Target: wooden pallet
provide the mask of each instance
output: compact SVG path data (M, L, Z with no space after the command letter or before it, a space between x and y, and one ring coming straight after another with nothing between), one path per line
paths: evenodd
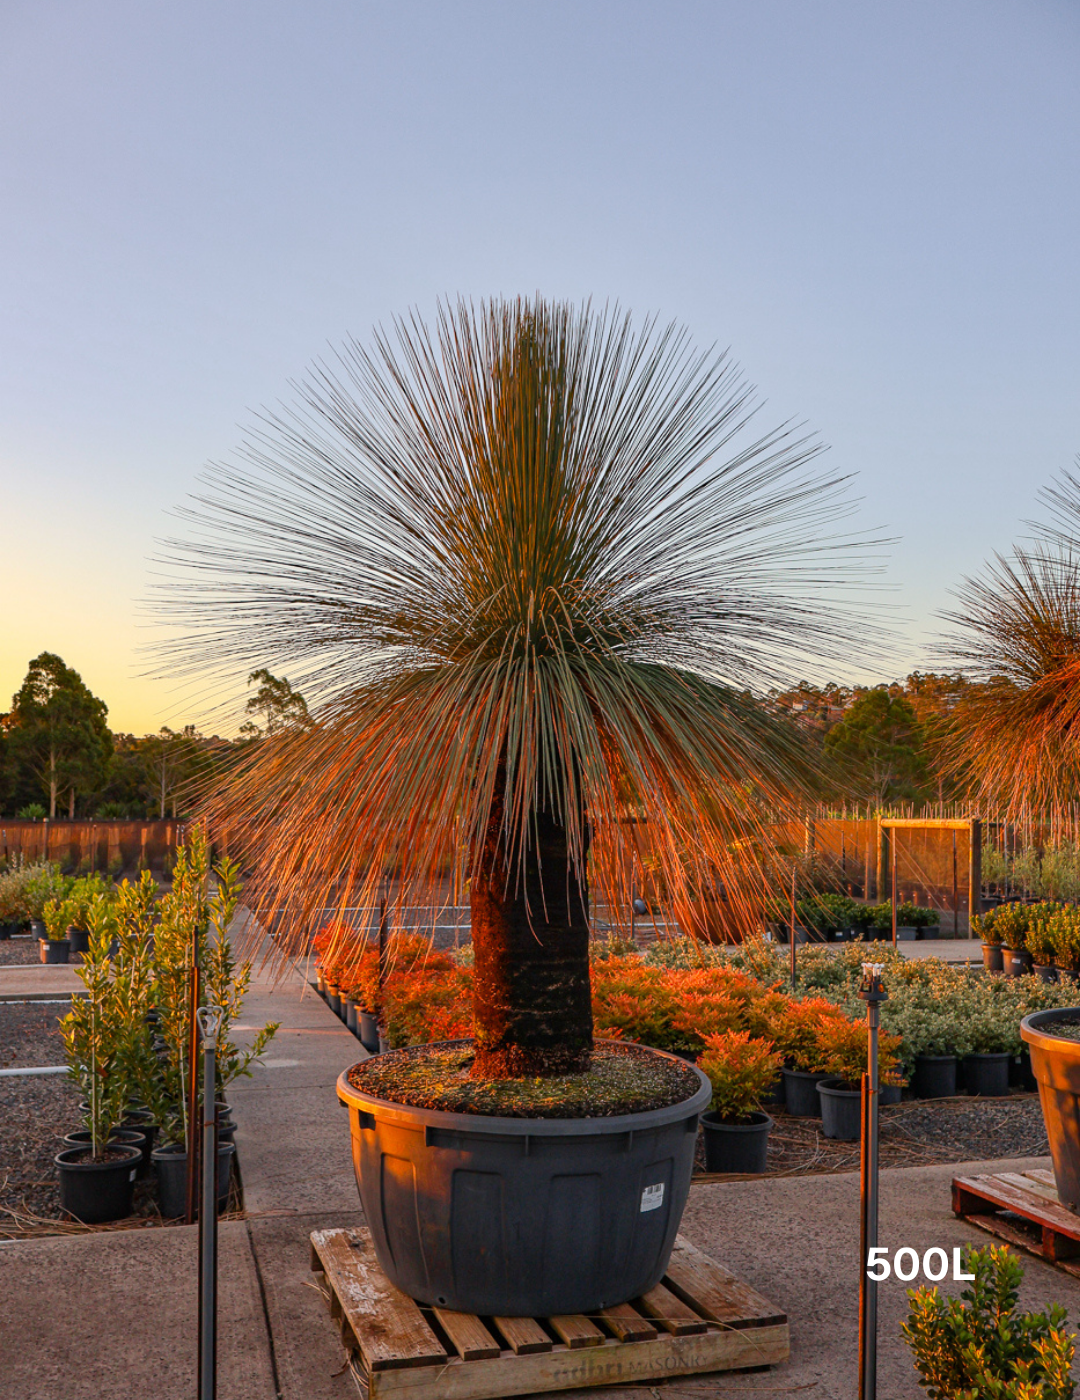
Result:
M487 1400L553 1390L636 1383L678 1375L759 1367L779 1363L790 1356L787 1316L680 1236L663 1282L644 1297L589 1317L486 1318L418 1305L392 1285L378 1266L368 1229L317 1230L311 1234L312 1269L323 1276L332 1318L340 1324L343 1344L360 1357L371 1400L392 1396L413 1400Z
M1060 1203L1053 1174L1047 1170L1037 1169L1022 1173L1005 1172L971 1177L955 1177L952 1183L953 1210L959 1217L1057 1266L1080 1279L1080 1215Z

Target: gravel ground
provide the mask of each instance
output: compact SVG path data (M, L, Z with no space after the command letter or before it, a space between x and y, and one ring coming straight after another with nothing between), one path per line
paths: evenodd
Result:
M880 1164L882 1168L929 1165L957 1161L1047 1155L1049 1151L1038 1095L1017 1093L1006 1099L913 1100L880 1110ZM793 1117L770 1108L775 1124L769 1138L768 1169L771 1174L800 1175L857 1170L860 1158L860 1144L823 1138L819 1119ZM696 1170L704 1171L704 1145L699 1137Z
M55 1065L64 1063L63 1047L58 1028L58 1021L70 1009L70 1000L58 1005L42 1003L0 1003L0 1068Z
M36 938L18 936L0 942L0 966L40 964L40 957L38 942Z

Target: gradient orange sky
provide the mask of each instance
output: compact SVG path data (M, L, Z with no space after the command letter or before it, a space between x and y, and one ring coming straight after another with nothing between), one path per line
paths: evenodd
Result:
M684 323L700 346L727 345L768 400L767 421L804 420L830 443L829 470L859 472L863 528L901 535L888 572L906 620L889 676L918 665L957 580L1013 541L1039 511L1037 491L1080 450L1080 103L1080 8L1066 0L950 0L950 4L868 5L862 0L700 0L454 0L328 0L313 7L277 0L190 0L182 6L13 0L0 13L0 518L4 587L0 626L0 708L41 650L57 651L108 704L113 729L143 732L192 720L228 732L201 702L146 672L137 602L147 594L154 543L207 460L227 457L255 409L276 403L326 346L416 306L430 316L437 296L531 293L620 304Z

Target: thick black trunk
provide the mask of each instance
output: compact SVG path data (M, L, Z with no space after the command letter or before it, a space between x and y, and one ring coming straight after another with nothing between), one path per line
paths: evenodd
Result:
M588 949L588 892L586 882L577 878L568 858L566 833L547 812L538 815L523 872L507 875L501 835L501 801L493 805L484 853L474 872L471 891L472 934L475 956L475 1012L477 1051L472 1076L495 1079L554 1075L585 1070L589 1066L593 1041Z

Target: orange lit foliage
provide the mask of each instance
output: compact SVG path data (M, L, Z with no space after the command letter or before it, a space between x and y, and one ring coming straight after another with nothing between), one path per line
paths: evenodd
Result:
M849 1084L858 1086L867 1067L867 1027L865 1022L855 1022L835 1017L821 1018L818 1033L818 1068L842 1079ZM879 1065L881 1074L887 1076L895 1069L898 1062L901 1037L883 1034L879 1034Z
M760 1109L762 1100L775 1081L780 1069L780 1057L770 1040L752 1037L747 1031L730 1031L705 1037L705 1051L699 1059L699 1066L709 1079L713 1088L712 1109L724 1120L734 1122L746 1121L752 1113Z

